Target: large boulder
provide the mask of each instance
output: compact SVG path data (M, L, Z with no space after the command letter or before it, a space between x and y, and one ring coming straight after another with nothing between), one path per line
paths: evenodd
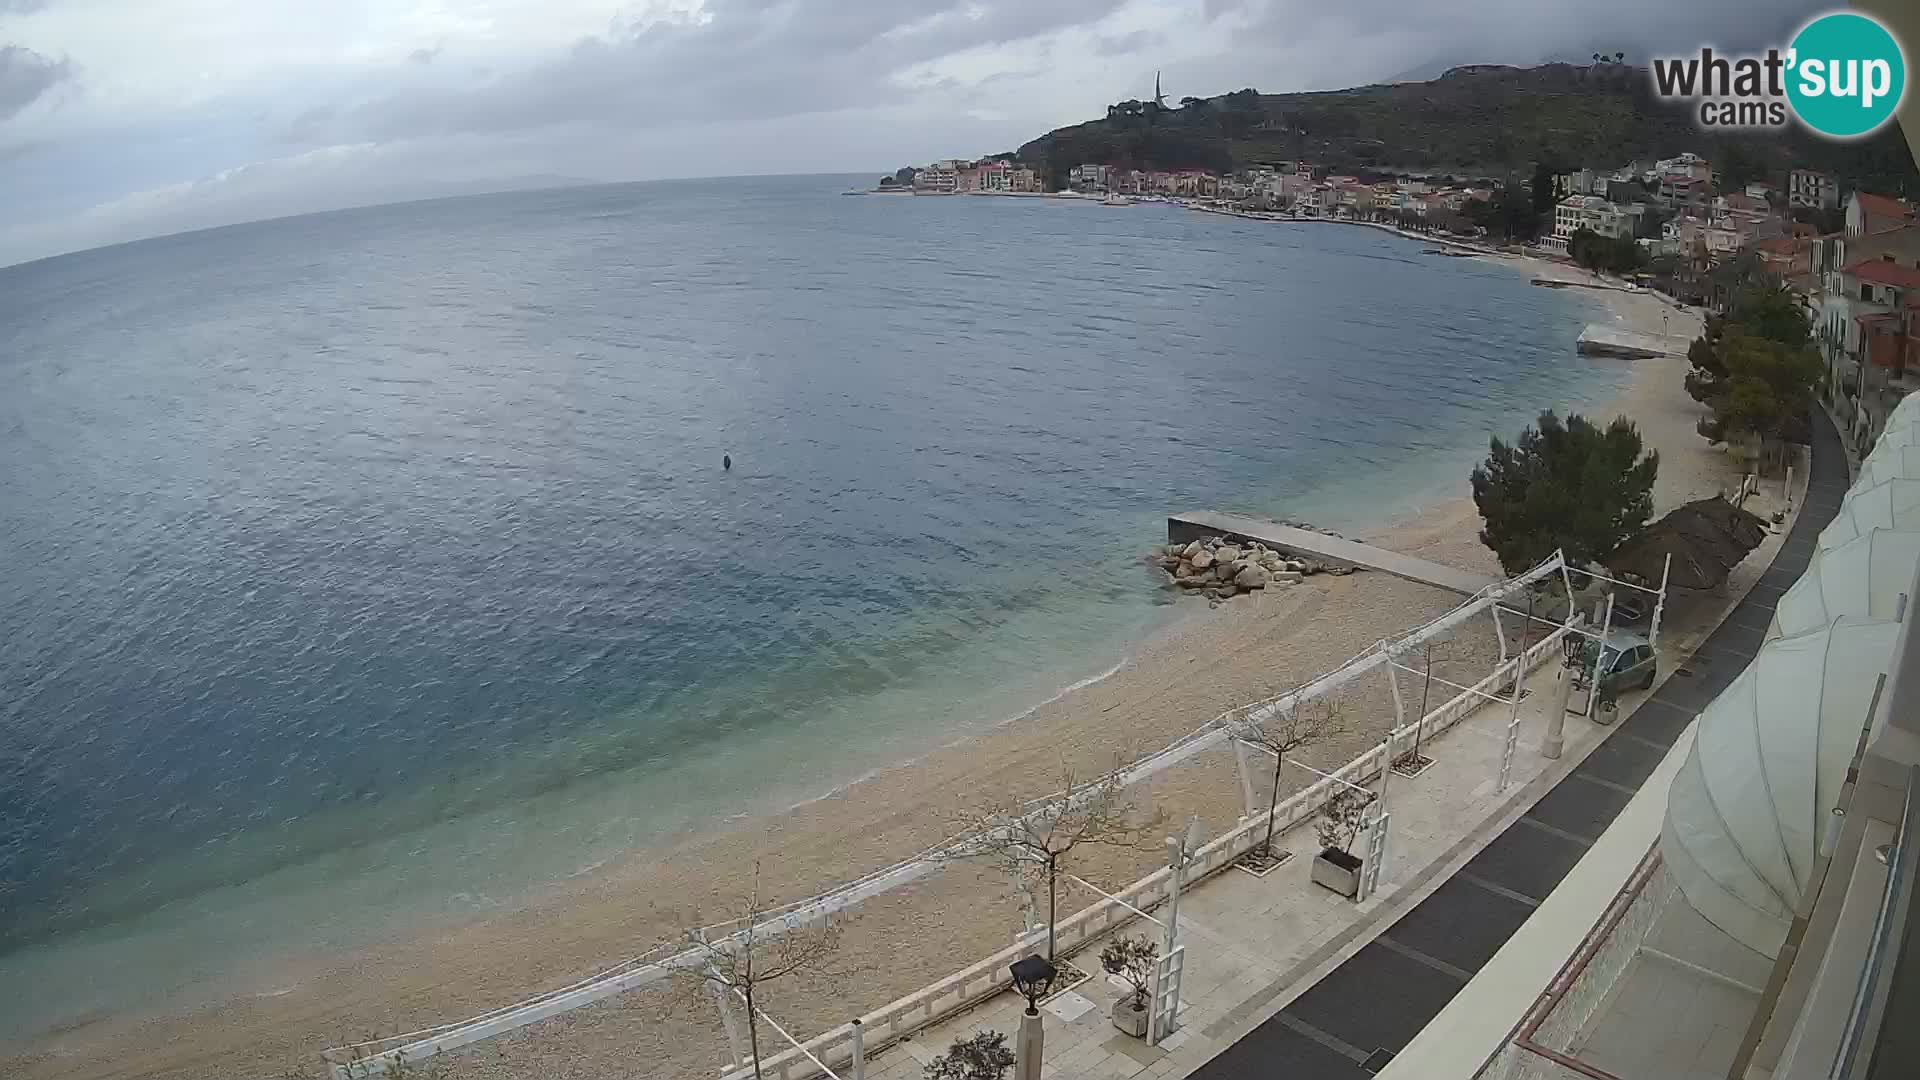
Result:
M1234 578L1234 584L1242 588L1253 589L1265 588L1270 581L1269 571L1257 565L1243 564L1241 568Z
M1195 569L1204 570L1210 568L1214 563L1214 554L1204 548L1189 555L1189 560Z
M1213 555L1217 561L1234 562L1242 557L1242 550L1236 546L1228 544L1222 544L1214 549Z
M1199 540L1195 540L1186 545L1181 551L1181 555L1185 558L1190 560L1202 553L1205 549Z

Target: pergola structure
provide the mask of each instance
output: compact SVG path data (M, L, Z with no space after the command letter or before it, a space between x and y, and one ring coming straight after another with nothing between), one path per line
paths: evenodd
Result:
M1229 743L1238 746L1234 731L1327 695L1379 669L1386 672L1393 685L1396 725L1387 737L1388 749L1422 718L1408 719L1395 674L1402 656L1482 615L1492 615L1501 647L1500 686L1508 680L1501 670L1509 668L1516 708L1527 652L1511 657L1500 614L1527 614L1502 602L1558 576L1571 596L1573 571L1558 552L1528 571L1486 587L1446 613L1396 639L1378 645L1289 692L1224 713L1158 751L1101 777L1127 786ZM710 959L709 948L662 945L559 988L466 1019L376 1040L321 1051L336 1080L350 1080L387 1074L397 1065L413 1064L660 981L678 973L697 976ZM751 928L737 919L695 932L712 947L745 943L750 937L759 940L820 923L838 913L913 882L978 847L983 833L952 838L919 854L825 892L766 912ZM1380 857L1369 860L1376 868L1383 863L1389 820L1382 797L1370 809L1368 841ZM1002 830L1072 805L1057 794L1027 803ZM1566 623L1535 619L1556 629L1585 635L1570 609ZM1514 738L1510 727L1503 778L1510 769ZM1089 783L1086 798L1102 785ZM1508 699L1476 690L1493 701Z

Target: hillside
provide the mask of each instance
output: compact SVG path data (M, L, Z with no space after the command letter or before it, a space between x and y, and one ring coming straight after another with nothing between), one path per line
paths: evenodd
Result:
M1580 65L1558 63L1529 68L1483 65L1455 68L1433 81L1373 85L1337 91L1273 95L1242 91L1159 110L1139 102L1123 102L1106 118L1056 130L1020 147L1019 158L1044 166L1056 179L1077 163L1105 163L1140 168L1232 168L1260 162L1304 159L1345 171L1414 171L1489 176L1530 173L1536 161L1558 168L1616 165L1693 150L1740 174L1773 175L1793 166L1822 168L1850 183L1890 192L1920 193L1920 177L1893 127L1853 145L1820 140L1798 129L1732 137L1709 134L1696 126L1690 110L1654 98L1646 69L1622 64Z

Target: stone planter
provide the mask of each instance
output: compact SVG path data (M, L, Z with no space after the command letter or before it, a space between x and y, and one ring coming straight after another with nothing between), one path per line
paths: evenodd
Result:
M1133 996L1130 992L1115 1002L1112 1011L1112 1022L1115 1027L1125 1033L1138 1038L1144 1038L1148 1030L1149 1011L1144 1007L1136 1007L1133 1003Z
M1325 848L1314 858L1311 871L1311 879L1318 884L1351 899L1357 895L1363 866L1361 858L1335 848Z

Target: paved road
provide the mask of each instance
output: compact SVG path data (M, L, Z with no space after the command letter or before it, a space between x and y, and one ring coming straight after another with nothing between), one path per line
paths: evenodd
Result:
M1367 1080L1430 1021L1545 899L1636 793L1692 719L1744 669L1761 644L1779 596L1807 569L1819 531L1833 518L1849 484L1842 446L1824 410L1814 409L1810 481L1802 511L1769 568L1688 662L1689 676L1675 675L1615 728L1589 756L1470 862L1387 930L1289 1005L1193 1074L1204 1080L1293 1077L1321 1080Z

